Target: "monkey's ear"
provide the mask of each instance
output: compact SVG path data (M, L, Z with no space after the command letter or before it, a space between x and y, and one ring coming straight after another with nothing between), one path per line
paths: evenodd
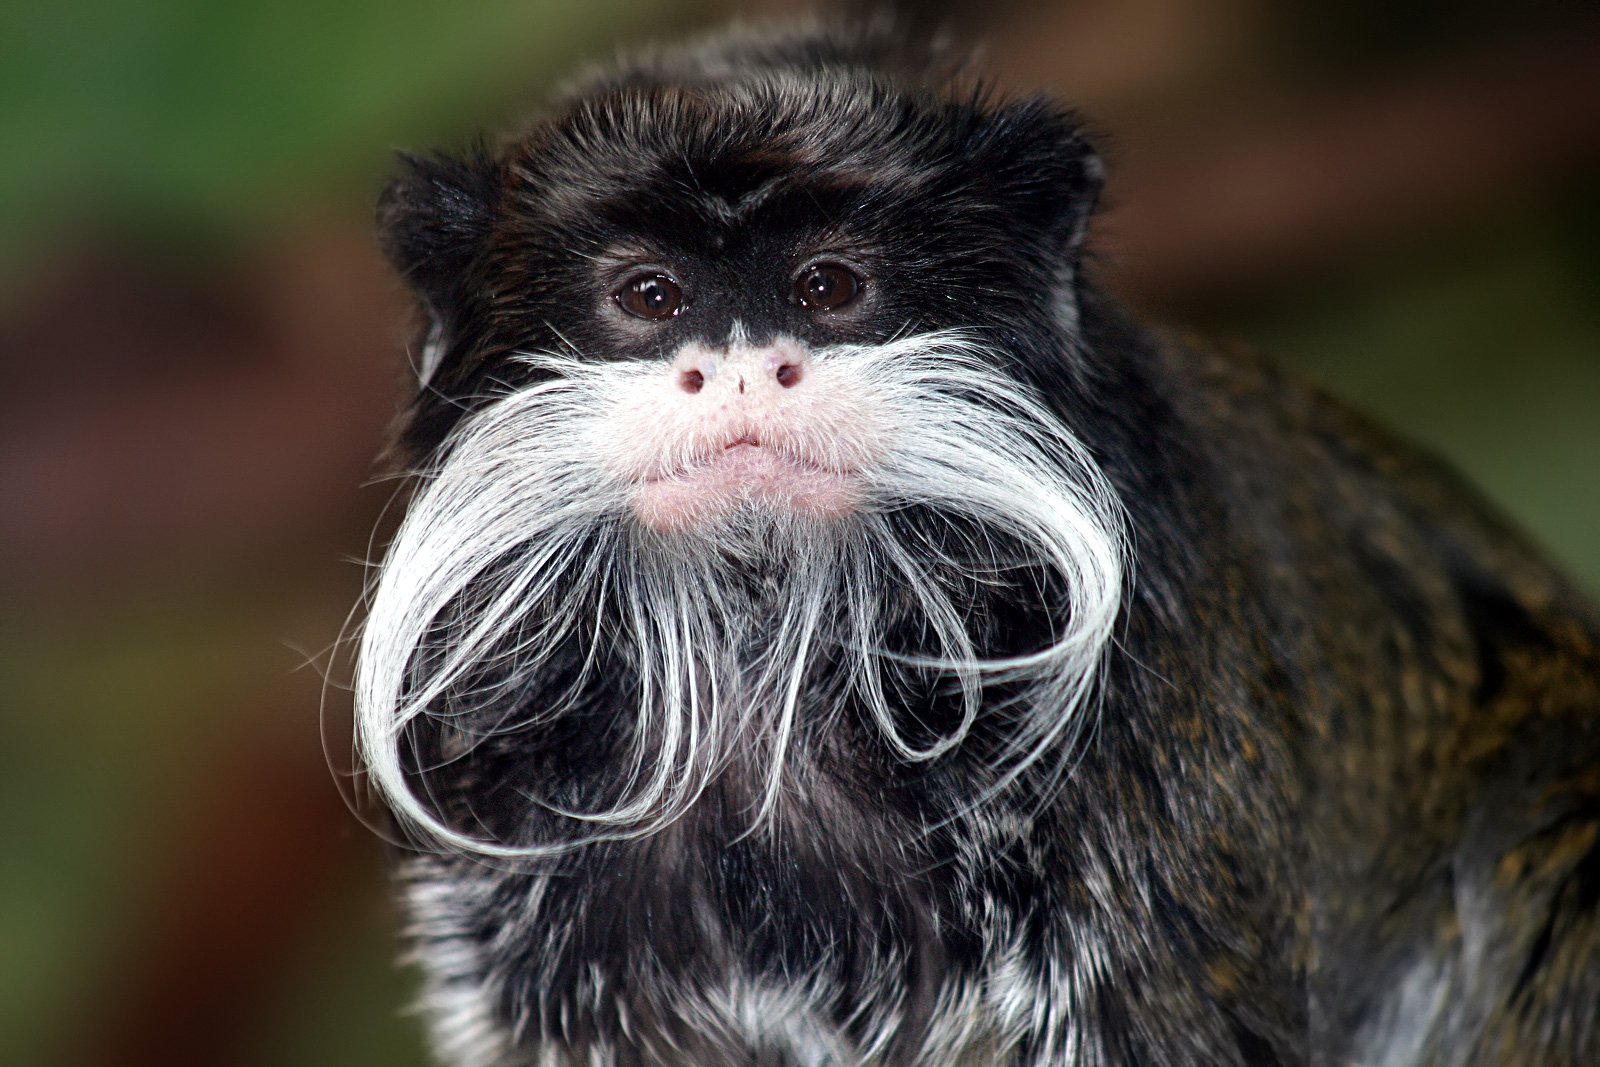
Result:
M384 253L426 303L437 327L448 328L471 289L474 266L489 236L501 188L501 168L483 145L462 156L420 156L401 153L402 172L384 190L377 205L377 225L380 243Z
M1044 97L1031 97L1002 107L989 114L979 133L978 155L987 172L986 179L995 183L1003 202L1016 214L1021 233L1041 235L1052 252L1075 256L1083 242L1103 185L1106 168L1072 116Z

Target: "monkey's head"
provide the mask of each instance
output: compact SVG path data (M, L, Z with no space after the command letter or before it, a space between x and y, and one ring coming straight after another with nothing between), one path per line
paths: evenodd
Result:
M419 486L371 598L358 680L360 742L373 779L402 818L442 843L487 852L540 854L594 839L649 835L684 815L713 785L739 793L731 808L759 826L828 761L893 769L923 766L961 748L981 771L975 792L1004 788L1022 768L1061 748L1088 694L1121 597L1123 555L1117 504L1052 398L1074 374L1079 246L1099 184L1099 164L1067 116L1041 100L1001 103L923 73L887 75L873 45L812 38L774 44L755 62L750 48L645 62L587 87L551 118L496 152L410 159L379 205L383 243L429 316L417 395L400 439Z

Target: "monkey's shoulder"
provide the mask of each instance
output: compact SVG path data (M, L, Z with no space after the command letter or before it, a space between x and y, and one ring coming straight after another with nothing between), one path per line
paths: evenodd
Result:
M1170 410L1206 543L1181 600L1205 606L1199 619L1244 619L1247 635L1206 638L1213 666L1190 675L1219 720L1242 715L1291 754L1280 765L1301 779L1287 789L1307 867L1298 876L1317 934L1312 973L1328 1047L1351 1047L1358 1062L1451 1062L1492 1048L1539 1047L1560 1011L1590 1012L1600 974L1600 616L1587 596L1451 467L1296 374L1247 352L1158 334L1146 354L1149 379ZM1240 699L1211 682L1229 676L1264 678L1250 712L1230 711ZM1577 1051L1544 1062L1589 1062ZM1184 670L1171 656L1163 669Z
M1300 374L1242 348L1161 336L1153 347L1158 387L1176 414L1218 500L1235 516L1254 515L1245 527L1258 535L1275 524L1278 536L1300 541L1302 550L1361 560L1367 583L1395 590L1407 586L1473 616L1471 627L1481 639L1499 642L1530 638L1535 632L1555 647L1593 663L1600 648L1600 612L1593 601L1508 518L1448 462L1410 442ZM1473 601L1505 600L1498 608Z

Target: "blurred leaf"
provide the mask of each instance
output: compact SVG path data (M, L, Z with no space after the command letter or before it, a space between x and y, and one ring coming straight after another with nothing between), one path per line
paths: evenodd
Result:
M661 16L683 8L630 0L252 0L224 4L206 0L30 0L0 9L0 224L0 250L78 219L155 217L195 225L246 225L273 217L313 190L373 176L386 165L390 146L438 138L464 115L476 121L510 94L528 94L630 29L673 32L672 21Z

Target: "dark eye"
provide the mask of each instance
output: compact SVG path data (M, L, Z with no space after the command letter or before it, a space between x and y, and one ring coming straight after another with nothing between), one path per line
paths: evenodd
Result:
M802 307L813 310L830 310L847 304L857 296L862 286L861 280L850 270L838 264L817 264L802 272L795 283L795 299Z
M617 302L626 312L637 317L655 320L665 319L679 314L683 306L683 297L681 289L671 278L661 274L639 275L628 280L615 295Z

